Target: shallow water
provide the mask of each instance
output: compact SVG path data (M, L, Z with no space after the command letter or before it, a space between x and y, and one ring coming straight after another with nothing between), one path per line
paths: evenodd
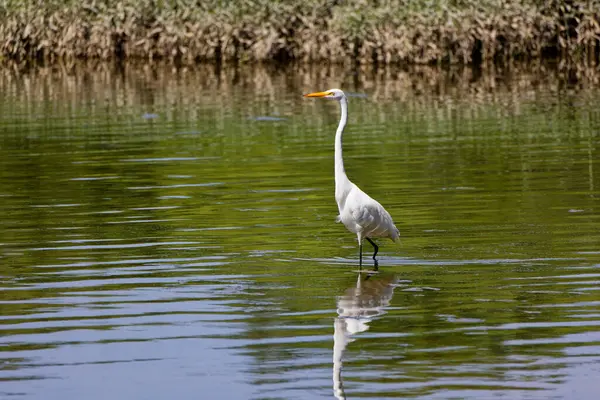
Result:
M181 398L276 399L344 398L501 399L584 399L597 397L595 378L600 372L600 283L599 176L600 91L593 77L542 71L476 75L468 71L444 73L432 70L360 73L342 70L191 69L183 70L127 66L123 69L102 65L89 68L0 71L0 128L0 274L1 280L0 397L32 399ZM351 179L390 210L402 235L400 244L380 240L380 273L358 275L356 238L334 222L337 212L333 196L333 137L339 113L336 103L300 97L304 92L340 86L350 93L350 120L344 142L347 171Z

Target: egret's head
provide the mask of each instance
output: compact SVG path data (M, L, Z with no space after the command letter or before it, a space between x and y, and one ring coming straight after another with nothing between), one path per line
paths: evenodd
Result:
M319 97L331 99L338 100L338 101L346 97L343 91L339 89L329 89L329 90L321 92L317 92L313 93L305 94L304 97Z

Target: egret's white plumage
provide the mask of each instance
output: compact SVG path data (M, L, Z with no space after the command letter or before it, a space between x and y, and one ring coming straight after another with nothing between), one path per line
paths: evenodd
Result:
M362 265L362 248L363 240L367 239L374 247L373 259L377 268L377 261L375 257L379 248L370 238L387 237L397 242L399 236L399 231L394 224L393 219L380 203L368 195L348 179L345 171L342 150L342 139L344 128L347 122L348 114L348 104L347 99L343 91L339 89L331 89L326 91L307 94L304 97L319 97L337 100L341 108L341 116L335 139L335 197L339 211L338 222L342 222L347 229L357 235L360 255L360 265Z

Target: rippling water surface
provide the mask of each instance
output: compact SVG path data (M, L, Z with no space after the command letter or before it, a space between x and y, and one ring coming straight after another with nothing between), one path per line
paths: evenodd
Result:
M18 71L6 69L0 72L0 283L0 397L32 399L162 399L166 398L291 399L333 398L512 399L596 399L600 365L600 257L599 202L600 92L594 79L542 71L478 76L466 71L447 74L430 70L361 74L340 70L229 70L126 67L104 67ZM335 102L302 99L301 93L340 86L350 93L350 123L345 138L346 168L350 178L388 208L403 235L400 244L380 240L380 271L377 275L358 274L355 237L334 221L338 212L333 197L333 139L339 111Z

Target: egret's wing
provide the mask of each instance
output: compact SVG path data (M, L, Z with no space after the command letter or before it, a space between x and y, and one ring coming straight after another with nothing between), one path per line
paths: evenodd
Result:
M350 211L353 219L360 229L368 235L377 236L387 236L396 232L397 230L389 213L378 202L371 198L366 201L358 202L353 205Z
M381 206L374 201L370 201L364 203L355 205L350 211L353 218L356 224L360 226L364 231L369 231L377 227L381 223L382 219L382 210L385 212Z

